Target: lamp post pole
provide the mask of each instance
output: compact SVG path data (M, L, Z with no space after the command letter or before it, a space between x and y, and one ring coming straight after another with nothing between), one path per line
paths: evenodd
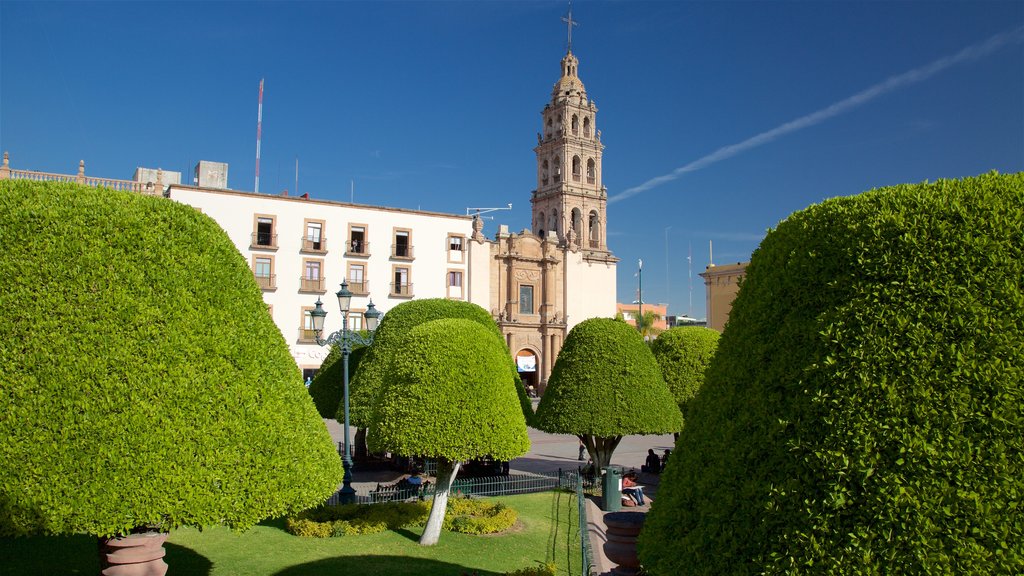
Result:
M639 331L643 332L642 324L643 320L642 282L642 259L639 259L638 264L638 302L637 327Z
M366 329L371 333L366 337L348 329L348 317L351 307L352 292L348 290L348 284L344 279L336 295L342 315L342 329L331 334L325 339L321 339L326 314L319 297L311 314L316 341L320 346L337 344L341 348L343 361L343 398L344 426L343 465L344 469L343 486L340 492L340 503L345 504L355 503L355 490L351 487L353 462L351 458L349 396L349 358L353 344L371 345L379 321L380 313L375 308L371 300L364 315Z

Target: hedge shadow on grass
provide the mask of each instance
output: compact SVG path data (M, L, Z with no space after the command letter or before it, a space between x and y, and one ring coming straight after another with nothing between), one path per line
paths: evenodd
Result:
M487 576L500 576L500 572L480 570L436 560L398 556L365 556L330 558L293 566L278 572L273 576L319 576L325 574L350 574L390 576L428 576L433 575L456 576L460 575Z
M174 574L194 576L208 576L211 572L214 564L206 557L196 552L190 548L177 544L167 542L163 545L166 551L165 560L169 567L168 573Z

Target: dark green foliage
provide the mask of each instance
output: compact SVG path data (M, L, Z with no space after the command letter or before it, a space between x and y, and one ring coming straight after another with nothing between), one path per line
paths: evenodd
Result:
M682 418L675 401L663 379L656 360L636 329L626 323L612 319L594 318L582 322L574 327L564 343L535 416L533 426L554 433L611 437L632 434L660 434L678 431L682 425Z
M495 331L478 321L461 318L432 320L412 328L398 345L389 348L392 358L380 393L368 440L372 450L445 459L456 462L487 456L497 460L510 460L527 452L529 448L526 426L513 383L514 377L505 343Z
M663 376L684 415L686 411L686 405L695 397L704 381L704 373L717 348L720 335L717 331L702 327L677 327L661 333L651 345L651 349L660 367Z
M401 346L401 341L412 328L429 321L444 318L465 318L481 324L500 338L501 333L496 323L487 311L477 305L468 302L443 299L424 299L405 302L391 309L382 319L371 346L358 370L351 371L354 376L350 383L350 420L354 426L365 428L370 424L376 399L388 372L388 364L392 357ZM339 410L337 417L341 421L343 417Z
M792 215L767 236L753 256L701 392L690 405L689 422L677 444L639 543L642 562L654 574L933 574L1024 574L1024 212L1024 175L987 175L962 180L898 186L828 201Z
M262 519L317 504L334 492L342 472L329 436L306 393L299 372L277 327L272 321L246 262L216 223L190 207L163 199L68 184L4 181L0 183L0 275L4 280L0 301L0 532L114 535L142 525L158 525L165 530L184 525L226 524L245 528Z
M544 563L546 564L516 570L505 573L505 576L556 576L557 572L557 566L553 563Z
M302 512L286 519L286 530L297 536L323 538L327 537L378 533L388 530L397 530L425 526L429 514L431 502L390 502L370 506L353 504L321 507ZM507 530L513 526L518 518L517 512L500 502L463 498L448 500L444 530L467 534L493 534Z
M343 360L340 346L334 345L314 377L308 389L319 414L324 418L335 418L342 409L343 391ZM357 345L350 351L349 360L350 392L351 394L352 377L356 371L360 362L369 349L365 346Z

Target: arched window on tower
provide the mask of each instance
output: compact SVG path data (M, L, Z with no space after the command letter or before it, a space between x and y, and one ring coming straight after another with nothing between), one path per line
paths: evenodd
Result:
M580 242L581 237L582 219L581 213L578 208L574 208L571 213L572 219L571 226L574 233L573 235L576 240L576 242Z
M574 156L572 160L572 175L573 181L577 182L581 182L581 160L579 156Z
M561 182L561 171L560 158L556 156L553 160L553 173L552 177L555 184Z
M544 237L544 228L546 221L544 212L539 212L536 219L535 224L535 229L538 236L543 239Z
M593 249L600 248L600 223L598 213L595 211L591 211L588 220L588 233L589 247Z
M587 163L587 184L596 184L596 164L594 160L590 158Z
M541 177L541 181L542 185L547 185L549 180L549 162L546 158L542 163Z
M578 115L574 114L571 120L571 131L574 136L579 136L579 120Z
M545 131L545 139L551 139L553 132L553 120L550 116L547 120Z
M583 136L587 138L592 138L592 132L591 121L589 117L584 117L583 122Z
M558 219L558 214L557 210L553 210L551 215L550 222L549 230L556 232L557 235L560 231Z

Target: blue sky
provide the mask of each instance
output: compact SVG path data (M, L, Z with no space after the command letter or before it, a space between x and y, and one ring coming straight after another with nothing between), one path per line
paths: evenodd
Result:
M295 160L299 162L299 194L348 201L354 180L356 202L459 213L469 207L514 206L486 223L489 236L503 223L515 231L530 227L530 191L536 187L533 145L566 48L565 1L442 2L18 2L0 1L0 149L10 152L13 167L73 174L82 158L90 175L130 178L137 165L187 172L200 159L230 163L229 187L253 190L258 84L265 78L260 191L295 190ZM573 46L605 145L603 180L609 192L608 241L620 261L618 300L635 300L637 259L644 258L644 301L670 303L670 313L704 316L703 272L713 241L715 264L747 261L766 231L792 212L829 198L899 183L1024 170L1024 2L642 2L577 1ZM692 305L686 253L692 247Z

